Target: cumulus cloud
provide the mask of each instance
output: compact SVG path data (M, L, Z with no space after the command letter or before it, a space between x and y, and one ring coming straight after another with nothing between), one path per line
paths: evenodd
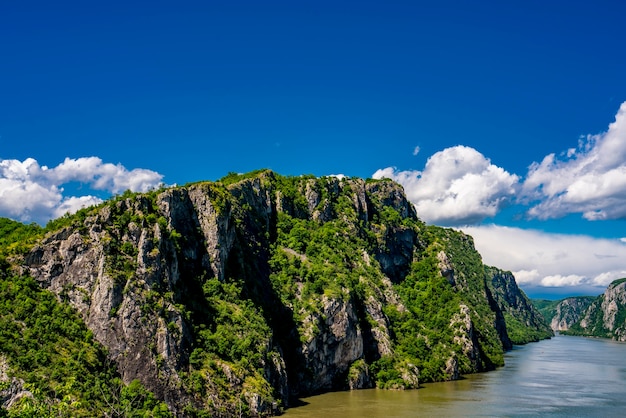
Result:
M332 174L328 176L330 177L334 177L340 180L342 180L346 178L348 178L343 174Z
M489 217L495 216L500 209L509 202L515 193L520 178L491 163L489 159L471 147L455 146L436 153L428 159L423 171L400 171L393 167L378 170L373 174L373 178L389 178L401 184L404 188L408 198L416 207L419 216L425 221L441 225L457 225L475 223Z
M130 171L120 164L103 163L101 159L97 157L87 157L75 159L66 158L64 162L53 168L42 167L42 173L47 179L55 184L61 184L75 181L89 184L93 189L107 191L113 193L119 193L127 190L144 192L149 190L157 185L161 182L163 176L156 172L145 169L134 169Z
M533 206L527 211L530 217L541 219L557 218L573 213L581 213L585 219L592 220L617 219L626 219L626 101L619 108L614 122L610 124L606 132L581 138L576 149L570 149L558 156L551 154L547 156L539 163L535 162L530 167L522 188L522 199Z
M603 292L607 285L616 279L626 277L626 245L620 240L603 239L582 235L552 234L539 231L491 225L489 226L472 226L460 228L464 232L473 236L476 247L483 257L485 264L496 266L503 269L512 271L518 283L523 289L537 292L541 288L560 288L565 293L576 293L599 294Z
M0 160L0 215L23 221L45 222L50 219L60 216L67 212L74 212L82 207L93 205L103 201L95 195L66 196L63 185L76 182L83 184L94 190L112 193L119 193L127 190L136 191L146 191L159 185L164 176L151 170L141 169L129 170L119 164L104 163L100 158L94 157L73 159L67 158L55 167L41 166L35 159L29 158L23 161L15 160Z

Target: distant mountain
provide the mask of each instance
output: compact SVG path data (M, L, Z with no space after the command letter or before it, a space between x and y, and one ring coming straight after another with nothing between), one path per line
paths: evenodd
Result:
M626 277L615 281L610 284L604 293L593 300L581 316L579 321L573 324L566 333L572 335L581 335L608 338L619 341L626 341Z
M578 297L569 297L562 300L555 301L549 300L533 300L533 302L549 323L552 331L567 331L573 325L579 321L589 306L596 298L592 296L580 296Z
M45 229L0 219L0 303L0 402L12 414L30 416L202 416L275 415L288 406L291 398L332 390L374 387L399 389L418 387L420 382L457 379L463 374L491 370L504 364L504 351L512 345L552 335L509 273L484 266L471 237L454 230L424 225L399 185L390 181L283 176L264 170L243 175L230 174L219 182L203 182L140 194L126 193L100 205L53 221Z
M590 296L572 297L557 301L533 300L534 304L543 314L550 324L551 328L564 334L608 338L619 341L626 341L626 277L615 281L610 284L602 295L596 297Z

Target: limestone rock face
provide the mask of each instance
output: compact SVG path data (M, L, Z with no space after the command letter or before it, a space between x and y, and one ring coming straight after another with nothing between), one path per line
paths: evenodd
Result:
M305 367L311 376L308 380L302 375L302 381L308 386L306 391L317 392L323 389L329 390L342 384L340 380L344 379L352 363L363 357L363 341L356 313L352 304L341 299L330 299L324 296L321 301L322 307L320 314L311 315L305 319L304 324L306 342L302 345L302 353L305 359Z
M470 310L468 306L462 304L458 313L454 315L451 321L451 327L457 331L454 338L454 342L460 345L462 349L462 354L470 360L474 368L479 369L480 354L477 342L473 323L471 319ZM446 367L446 373L449 377L449 380L455 380L459 378L458 362L455 357L451 357L447 362Z
M604 337L613 339L617 341L626 341L626 321L624 321L626 306L626 279L620 279L615 281L608 286L604 293L592 302L582 316L579 322L569 329L585 335Z
M493 302L502 312L503 317L508 319L507 337L515 344L523 344L532 341L538 341L539 339L548 338L554 334L543 316L516 284L514 276L509 272L498 269L490 266L487 270L487 283ZM513 328L513 323L517 324L515 328L528 330L525 334L521 335L515 334ZM502 335L503 329L501 324L496 324L496 327Z
M138 379L177 414L188 404L203 406L182 381L181 375L186 373L195 337L181 307L190 294L197 294L198 290L189 278L201 276L224 281L236 272L253 281L260 300L273 298L267 276L271 233L280 212L324 222L341 215L334 212L333 199L348 185L351 190L351 201L360 220L368 221L372 216L371 194L378 194L386 204L393 205L405 216L416 215L396 184L369 184L357 179L347 184L337 179L329 179L324 190L314 181L305 181L302 189L306 202L304 209L270 185L272 173L240 183L229 190L230 198L209 184L202 183L188 187L164 190L151 200L141 195L121 199L102 208L84 220L80 228L66 228L47 237L25 257L25 270L42 285L76 308L97 341L104 345L126 384ZM393 353L389 322L383 311L384 304L392 303L403 309L389 279L384 278L384 285L357 308L351 296L322 297L319 311L307 312L301 324L293 324L305 333L300 347L269 344L264 376L274 388L277 397L286 405L290 396L348 387L359 388L372 386L366 362L357 379L348 384L347 376L352 365L366 356L371 360ZM391 276L399 278L409 270L415 239L414 231L398 228L387 230L380 243L388 249L372 254ZM259 413L272 409L257 392L242 390L251 410ZM219 367L233 388L246 386L230 365L221 362ZM363 328L367 314L376 325ZM364 253L365 261L371 265L370 254Z
M176 264L169 261L177 256L170 242L162 239L162 232L157 224L150 228L141 228L131 222L123 232L106 226L111 224L111 212L107 206L97 216L86 221L87 231L65 229L47 238L29 254L25 261L31 275L43 285L76 308L97 341L107 347L110 358L116 363L125 384L137 378L157 396L174 405L175 410L187 400L187 395L179 389L179 380L177 372L186 361L190 344L190 335L186 324L177 308L170 301L158 300L152 289L158 287L169 289L180 278ZM115 239L137 250L118 256L128 262L129 276L115 270L111 244ZM118 201L118 210L123 211L141 210L141 201Z
M601 305L604 328L616 332L616 336L619 341L624 341L626 337L626 333L624 333L626 327L626 323L618 323L618 313L626 307L626 282L621 283L612 285L608 287L603 296L603 301Z
M8 365L4 356L0 356L0 405L10 408L21 399L25 397L29 398L33 397L32 393L24 388L24 381L7 375Z
M437 255L437 258L439 262L438 267L442 276L447 278L450 284L453 286L456 284L454 278L454 269L447 255L444 251L440 251Z
M564 299L558 303L554 310L554 314L550 321L551 328L555 331L567 331L574 324L581 320L582 316L591 303L591 299L572 297Z
M427 355L434 346L446 355L432 375L456 380L462 373L490 370L499 364L485 358L508 348L504 311L520 317L530 327L536 326L530 308L511 279L501 274L487 284L482 262L469 237L454 231L426 230L400 186L392 182L333 178L284 180L268 170L230 184L200 183L146 194L124 195L92 210L80 220L45 237L24 258L21 269L78 311L127 384L137 379L181 417L186 407L223 414L236 413L244 402L250 415L274 414L293 397L338 389L374 387L381 362L393 366L390 388L419 387L418 356L393 363L397 359L398 329ZM441 342L429 321L411 299L434 286L443 286L456 302L442 313L451 330L449 339ZM311 232L301 225L321 232L330 251L321 256L307 246ZM261 328L251 345L250 358L233 351L229 345L249 341L247 325ZM362 246L342 254L341 250L359 241ZM258 314L256 318L236 318L239 313ZM414 284L402 292L397 289L406 281ZM279 234L290 236L278 245ZM219 288L222 299L212 298ZM406 327L404 318L414 318Z

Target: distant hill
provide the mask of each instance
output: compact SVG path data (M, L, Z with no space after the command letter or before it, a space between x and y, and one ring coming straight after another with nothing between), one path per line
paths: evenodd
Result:
M126 193L99 205L56 220L43 228L2 219L0 242L0 397L3 407L16 416L219 416L278 414L292 398L331 390L375 387L395 389L417 388L421 382L457 379L463 374L491 370L504 364L504 351L514 344L549 337L551 333L509 273L484 265L471 237L453 230L423 224L400 186L392 181L282 176L267 170L240 175L231 174L217 182L203 182L145 193Z
M596 297L590 296L572 297L557 301L533 300L535 305L549 322L553 331L559 331L564 334L608 338L619 341L626 341L626 277L615 281L610 284L602 295Z
M573 325L579 321L589 306L596 298L592 296L581 296L577 297L569 297L558 301L546 300L532 300L547 321L553 331L567 331Z
M579 335L609 338L619 341L626 341L626 277L615 281L611 283L603 294L595 298L581 316L579 321L573 324L566 333L572 335Z

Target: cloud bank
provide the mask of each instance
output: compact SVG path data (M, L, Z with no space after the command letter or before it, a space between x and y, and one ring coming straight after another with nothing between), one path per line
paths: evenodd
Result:
M512 271L518 283L527 291L535 291L539 288L561 288L562 293L576 293L599 294L603 292L609 283L618 278L626 277L626 243L618 239L613 240L596 238L580 235L550 234L535 230L531 230L491 225L489 226L474 226L459 228L464 232L474 237L476 247L483 257L485 264L496 266L503 269Z
M586 220L626 219L626 102L623 102L606 132L581 138L576 147L562 151L558 156L554 153L545 156L541 162L532 162L523 181L519 176L491 163L489 159L472 147L456 146L439 151L428 159L423 171L411 170L402 171L392 167L377 170L372 176L376 178L388 177L403 185L408 198L414 203L420 217L427 222L447 226L457 226L477 223L494 216L507 204L518 204L527 207L527 217L544 220L560 218L570 214L580 213Z
M0 160L0 215L26 222L33 221L43 223L69 212L74 212L82 207L100 203L103 199L91 194L76 196L66 196L63 186L72 183L80 183L95 191L118 193L128 190L135 191L147 191L161 184L162 174L146 169L137 169L129 170L119 164L104 163L100 158L94 157L73 159L67 158L55 167L40 166L35 159L29 158L23 161L15 160Z
M412 170L401 171L392 166L378 170L373 174L374 178L390 178L401 184L420 217L426 222L439 225L458 227L474 237L476 246L488 264L513 271L519 284L528 289L552 288L567 293L600 294L612 280L626 276L626 237L616 240L605 240L584 236L549 234L535 231L495 226L474 226L497 214L507 205L518 205L525 209L527 218L540 220L557 219L570 214L580 214L588 221L626 219L626 101L620 107L613 122L605 132L580 138L576 147L547 155L540 161L531 164L524 178L495 165L485 156L473 148L462 146L447 148L429 157L422 171Z
M408 198L416 207L419 216L427 222L443 225L456 225L477 223L488 217L495 216L502 207L510 202L516 191L520 178L491 163L490 160L474 149L466 146L455 146L436 153L428 159L423 171L399 171L393 167L378 170L373 174L373 178L389 178L403 185Z
M554 154L547 155L540 163L533 163L523 184L522 199L536 202L527 213L532 217L540 219L558 218L573 213L581 213L586 220L626 219L626 101L620 107L615 119L606 132L581 138L577 148L568 149L558 157Z

